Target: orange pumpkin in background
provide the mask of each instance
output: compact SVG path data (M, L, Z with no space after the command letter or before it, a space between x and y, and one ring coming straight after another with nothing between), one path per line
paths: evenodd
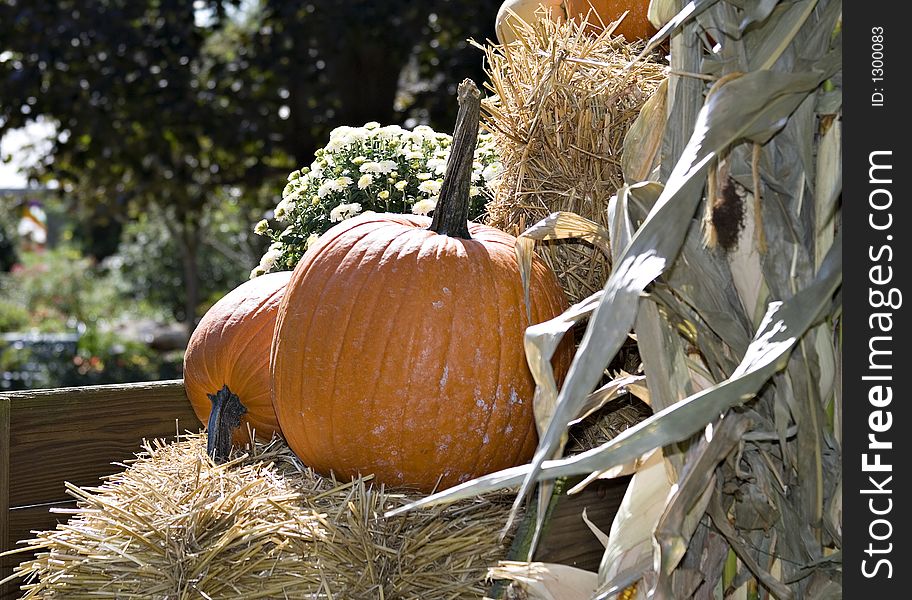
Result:
M208 310L191 336L184 358L184 383L187 395L197 416L209 429L209 453L225 458L231 445L242 445L249 441L248 426L261 438L268 440L278 428L270 391L269 355L279 305L291 276L290 271L267 274L245 282L227 294ZM236 412L236 423L229 422Z
M623 35L626 41L647 40L658 31L648 20L649 0L505 0L498 11L495 24L495 31L500 44L508 44L516 39L513 29L516 17L530 24L547 13L552 20L574 19L580 22L588 18L587 32L598 33L603 30L602 24L608 26L625 12L630 11L614 31L614 35Z
M626 41L647 40L658 31L648 19L649 0L564 0L567 15L571 18L580 21L584 20L588 14L589 29L595 32L602 31L602 22L607 27L628 10L627 15L614 31L614 35L623 35ZM591 9L594 14L589 15Z
M446 488L477 476L526 462L538 444L532 406L534 385L524 354L524 331L529 324L513 237L492 227L466 222L469 184L478 125L479 92L469 81L460 86L460 110L450 159L434 218L397 214L368 214L345 221L326 232L297 265L280 308L272 351L272 378L276 413L287 443L304 462L319 472L343 478L372 474L381 483L427 491ZM560 314L568 305L556 276L536 257L531 276L531 322L538 323ZM564 345L554 358L559 378L569 365L573 348Z

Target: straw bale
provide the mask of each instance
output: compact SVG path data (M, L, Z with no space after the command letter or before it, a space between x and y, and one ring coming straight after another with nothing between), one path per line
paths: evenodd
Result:
M444 507L415 511L394 519L383 519L383 513L415 498L371 485L368 477L344 483L317 475L300 462L281 440L257 444L247 453L236 451L228 462L217 466L206 456L204 435L188 435L173 443L151 442L126 469L95 488L68 488L79 501L68 522L51 531L39 532L26 549L38 550L35 558L20 564L15 575L25 577L24 598L97 598L192 599L221 598L327 598L340 599L479 598L484 594L487 568L506 556L508 542L499 539L513 496L496 495Z
M506 45L484 45L491 95L483 104L483 126L494 134L504 167L495 199L487 206L487 223L516 235L554 211L570 211L607 226L607 204L622 184L621 157L625 134L643 106L665 77L664 68L654 58L631 63L643 47L643 42L628 43L608 28L598 36L584 33L585 23L541 21L516 27L519 40ZM602 288L611 269L607 257L594 247L583 242L562 241L540 244L538 251L554 270L573 303Z

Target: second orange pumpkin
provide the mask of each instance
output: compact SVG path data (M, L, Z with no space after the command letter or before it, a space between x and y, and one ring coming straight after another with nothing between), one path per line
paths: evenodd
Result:
M267 274L245 282L227 294L207 311L191 337L184 357L184 382L187 395L201 423L209 423L211 444L219 426L219 414L233 395L240 403L241 419L232 432L225 432L224 444L242 445L249 440L248 427L256 432L257 436L267 440L279 429L272 403L269 375L269 355L278 308L292 273L286 271Z

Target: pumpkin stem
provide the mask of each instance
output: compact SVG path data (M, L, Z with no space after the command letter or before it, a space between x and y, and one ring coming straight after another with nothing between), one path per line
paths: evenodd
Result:
M212 408L207 426L208 433L207 444L207 454L217 463L225 462L229 457L232 443L232 431L240 426L241 418L247 411L237 395L230 391L227 385L223 386L216 394L207 394L212 404Z
M466 79L458 86L458 98L459 108L449 157L438 201L429 230L439 234L466 239L471 239L468 229L469 197L474 153L477 143L480 114L481 95L473 80Z

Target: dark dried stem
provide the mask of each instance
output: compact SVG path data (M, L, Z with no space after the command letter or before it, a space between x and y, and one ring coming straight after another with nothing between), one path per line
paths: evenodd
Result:
M448 162L439 198L429 230L452 237L471 239L468 229L469 198L475 150L477 143L480 114L481 94L472 80L466 79L458 86L458 98L459 108Z
M241 417L248 411L237 395L231 392L227 385L223 386L216 394L207 394L212 404L212 408L207 426L208 433L207 446L207 453L217 463L225 462L231 453L233 433L241 424Z

